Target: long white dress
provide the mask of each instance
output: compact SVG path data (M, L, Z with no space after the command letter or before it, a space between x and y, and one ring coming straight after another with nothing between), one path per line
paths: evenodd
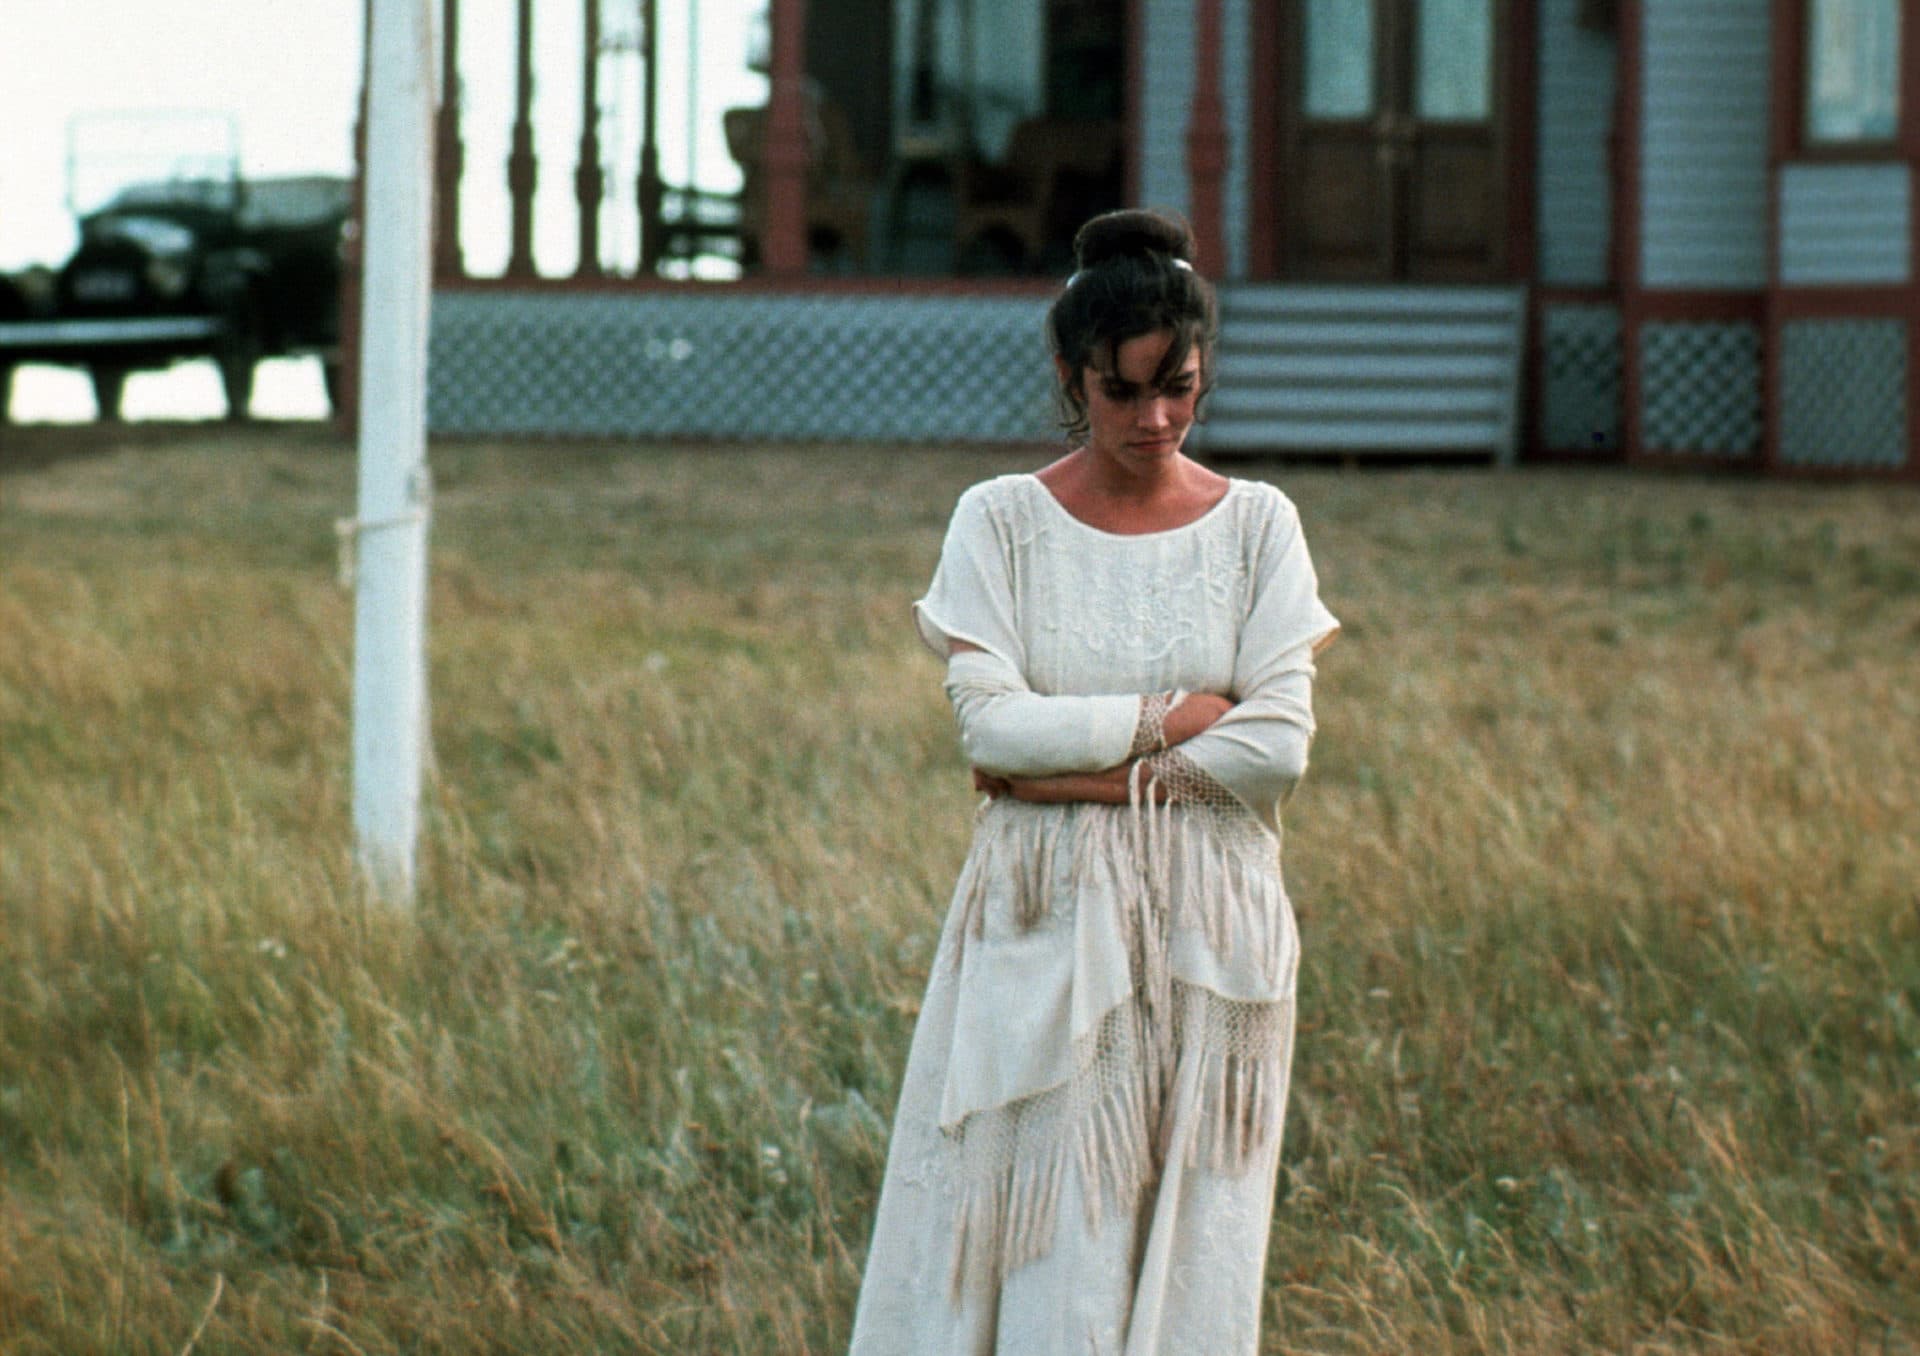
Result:
M1279 868L1279 804L1305 767L1314 650L1339 624L1322 604L1294 506L1272 486L1237 480L1205 516L1176 530L1114 535L1073 519L1038 479L1020 474L975 485L956 507L934 582L914 611L923 639L943 657L956 639L977 647L950 660L948 684L970 762L1011 776L1104 769L1128 760L1145 695L1205 691L1230 694L1239 704L1209 731L1143 762L1134 805L984 803L941 938L909 1056L854 1327L853 1356L1036 1356L1254 1352L1292 1043L1297 934ZM1155 778L1174 796L1157 804Z

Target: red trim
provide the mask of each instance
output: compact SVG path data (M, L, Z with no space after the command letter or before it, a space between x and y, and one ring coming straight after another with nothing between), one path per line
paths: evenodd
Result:
M823 276L803 273L780 275L762 273L737 280L672 280L654 276L581 278L577 277L469 277L437 283L435 291L468 293L615 294L634 296L677 293L707 295L770 295L911 296L1051 297L1058 292L1059 282L1051 279L997 279L884 275L864 276Z
M1915 318L1907 312L1912 303L1905 294L1912 289L1896 287L1855 287L1822 286L1781 288L1776 300L1781 314L1792 318L1853 317Z
M1539 113L1538 76L1539 25L1537 0L1512 0L1508 15L1505 86L1507 95L1507 217L1508 221L1507 276L1517 282L1533 278L1537 267L1537 203L1535 189Z
M1226 263L1222 225L1222 184L1227 156L1227 139L1220 93L1220 57L1221 35L1220 0L1195 0L1195 59L1194 84L1185 143L1189 192L1189 216L1195 239L1195 263L1202 274L1217 278L1224 275Z
M1741 292L1698 290L1664 290L1659 292L1643 292L1640 297L1639 313L1645 323L1728 322L1765 323L1767 298L1764 291Z
M771 42L770 87L763 160L766 183L766 223L762 243L762 265L769 274L804 274L808 260L805 195L808 154L804 109L806 0L772 0L769 17Z
M1278 131L1280 115L1280 0L1256 3L1251 17L1249 139L1247 199L1249 206L1247 265L1250 279L1267 281L1279 275L1277 240L1277 197L1284 187L1280 182Z

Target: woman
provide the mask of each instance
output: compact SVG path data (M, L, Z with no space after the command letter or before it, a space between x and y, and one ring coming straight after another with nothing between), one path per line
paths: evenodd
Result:
M1074 448L1038 474L1004 476L971 488L956 506L934 582L914 611L922 638L948 662L947 687L983 804L931 976L906 1071L853 1337L854 1356L1253 1352L1291 1052L1297 935L1278 867L1279 805L1306 769L1313 657L1339 625L1321 603L1294 507L1274 488L1215 475L1181 451L1210 378L1215 306L1184 225L1152 212L1117 212L1089 221L1074 242L1079 266L1048 314L1048 333Z

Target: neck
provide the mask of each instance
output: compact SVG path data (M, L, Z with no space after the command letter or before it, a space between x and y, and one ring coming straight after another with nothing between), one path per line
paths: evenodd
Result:
M1145 501L1181 485L1194 465L1183 452L1173 456L1136 459L1098 452L1089 445L1081 449L1083 472L1088 488L1099 495L1119 500Z

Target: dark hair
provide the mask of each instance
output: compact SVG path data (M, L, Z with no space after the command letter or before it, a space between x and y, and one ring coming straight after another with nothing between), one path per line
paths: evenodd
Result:
M1047 314L1046 329L1050 351L1066 365L1068 376L1057 388L1063 424L1070 439L1086 434L1089 425L1081 374L1087 366L1105 374L1114 371L1119 346L1142 335L1168 330L1174 337L1153 378L1158 385L1179 372L1196 347L1201 355L1200 391L1203 398L1212 383L1212 350L1217 328L1217 304L1212 286L1191 267L1195 242L1185 220L1161 211L1131 209L1104 213L1084 223L1074 240L1077 269Z

